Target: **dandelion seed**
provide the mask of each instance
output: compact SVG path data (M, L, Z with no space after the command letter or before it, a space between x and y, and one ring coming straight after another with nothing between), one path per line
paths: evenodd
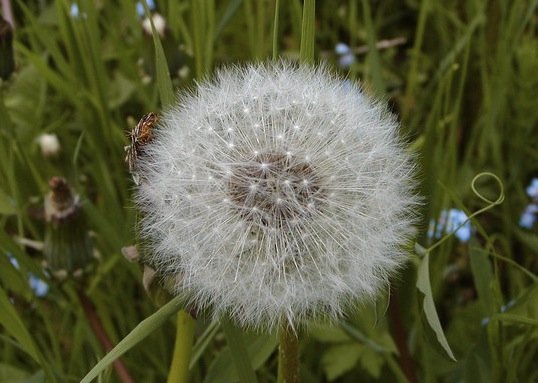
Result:
M413 165L397 135L398 124L382 105L369 99L354 85L345 84L322 68L314 69L281 63L271 63L221 70L214 80L200 84L195 92L182 94L179 104L162 115L153 138L137 161L137 169L143 176L136 193L136 201L143 214L141 233L148 245L147 260L162 276L173 279L172 293L185 295L192 305L200 309L210 309L214 316L229 315L242 326L270 329L283 322L296 326L317 318L338 319L349 305L375 296L406 258L401 246L412 235L416 200L413 191ZM233 147L229 147L229 127L234 131ZM213 134L196 127L213 125ZM261 130L256 120L264 123Z

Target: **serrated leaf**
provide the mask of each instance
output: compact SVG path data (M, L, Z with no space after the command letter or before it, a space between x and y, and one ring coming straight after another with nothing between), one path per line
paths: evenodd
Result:
M382 367L384 363L384 357L377 352L368 349L364 349L364 351L360 357L360 363L363 369L368 372L369 375L376 379L380 377Z
M338 343L347 342L351 339L349 335L342 329L334 326L313 325L309 330L309 337L314 339L320 342L327 343Z
M422 260L418 272L418 276L416 285L419 291L423 294L422 307L423 313L428 324L435 334L438 342L451 360L456 361L456 360L446 338L436 311L432 293L429 272L429 253L427 253Z
M358 363L362 353L363 347L357 344L345 344L341 345L330 346L323 354L321 361L323 368L328 380L332 381L336 379L354 368Z
M256 371L269 357L274 351L278 343L276 337L272 335L245 334L243 338L252 367ZM210 366L207 374L204 383L230 383L237 382L239 378L237 374L235 366L232 359L230 348L226 346L213 361Z

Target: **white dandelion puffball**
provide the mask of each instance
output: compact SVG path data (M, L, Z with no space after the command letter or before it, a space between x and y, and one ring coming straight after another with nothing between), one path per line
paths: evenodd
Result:
M44 133L37 137L37 142L40 148L42 155L47 158L54 157L60 152L61 146L58 137L54 134Z
M181 94L179 103L163 115L136 165L142 180L136 191L136 203L142 211L141 235L150 244L147 259L162 275L174 277L173 293L186 295L195 307L211 310L215 316L229 315L242 326L267 329L286 321L295 327L317 318L338 319L350 304L372 297L387 284L387 279L406 259L401 246L411 235L416 199L412 191L413 165L397 135L398 124L385 107L367 98L357 86L332 76L327 69L296 66L280 62L230 68L218 72L214 80L200 83L193 92Z

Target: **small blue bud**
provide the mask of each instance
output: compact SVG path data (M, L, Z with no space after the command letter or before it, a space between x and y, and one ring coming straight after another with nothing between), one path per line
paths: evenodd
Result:
M352 53L350 48L347 44L343 43L340 42L335 45L335 53L339 55L343 55Z

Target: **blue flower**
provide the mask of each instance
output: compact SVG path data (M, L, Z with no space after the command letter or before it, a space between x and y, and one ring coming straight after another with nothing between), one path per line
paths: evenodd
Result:
M348 54L342 55L339 59L339 64L343 69L347 69L348 68L354 63L356 59L354 55L350 53Z
M536 220L536 215L538 212L538 205L533 203L532 203L528 205L527 206L522 214L521 213L519 224L522 227L528 229L532 229Z
M12 254L13 253L8 253L8 258L10 262L15 269L19 270L20 268L18 261Z
M455 233L453 234L462 242L468 242L472 234L472 225L464 211L456 209L451 209L449 210L442 210L436 225L434 220L430 220L427 237L431 239L435 238L439 239L445 234Z
M145 12L144 7L141 1L138 1L136 4L136 10L137 14L139 17L143 17L145 16ZM151 11L155 10L156 6L153 0L146 0L146 4L149 10Z
M340 42L335 45L335 53L339 55L344 55L352 53L350 48L347 44L343 43Z
M29 272L28 283L33 292L36 297L42 297L46 296L49 290L49 287L47 283L41 279ZM20 267L17 259L10 253L8 253L8 259L15 269L20 271Z
M467 215L463 211L456 209L450 209L449 213L449 217L446 231L451 232L455 231L455 235L460 241L465 242L469 241L472 231L471 223L468 219Z
M526 191L529 197L530 197L533 199L538 199L538 178L533 178L531 182L527 188L526 187Z
M72 3L70 9L70 13L71 17L76 18L77 18L80 16L80 12L78 4L74 3Z
M335 53L339 56L338 63L339 61L339 66L343 68L344 69L348 69L356 60L355 56L352 51L350 47L346 44L341 42L335 45Z
M46 282L30 273L28 280L29 285L30 287L33 291L35 296L40 298L46 296L49 290L49 286Z

